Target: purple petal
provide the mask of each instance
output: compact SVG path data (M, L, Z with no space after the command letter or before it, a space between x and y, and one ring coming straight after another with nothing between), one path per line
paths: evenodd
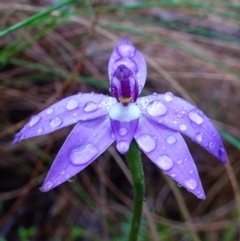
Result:
M109 111L109 116L111 120L112 129L116 139L117 143L117 148L120 153L126 153L132 140L141 114L139 109L136 105L135 103L130 103L126 106L125 106L120 103L115 104L117 105L112 106L112 107Z
M146 68L146 63L142 55L141 54L135 47L131 42L126 39L122 39L124 40L120 41L111 54L108 66L108 71L110 82L118 66L123 65L124 65L132 71L136 80L138 81L139 90L139 94L140 93L145 84L147 71Z
M114 137L112 133L110 121L108 116L104 117L98 118L97 119L78 123L71 132L60 150L53 163L41 189L41 191L46 192L64 182L75 175L82 170L98 157L102 153L115 141Z
M164 94L155 94L145 97L140 98L137 100L137 104L141 110L144 115L153 120L173 130L180 132L185 135L189 137L194 141L203 147L216 157L223 162L226 162L227 155L225 150L220 136L218 132L209 119L198 109L194 106L188 102L180 98L175 96L171 93L168 92Z
M89 94L83 94L79 93L79 94L68 97L54 104L36 115L31 117L29 121L23 128L15 137L13 143L35 136L43 135L57 130L63 127L73 124L77 123L79 121L84 121L94 119L108 114L108 111L112 105L116 103L115 98L93 93Z
M112 120L111 118L111 124L113 133L114 133L117 144L117 148L119 152L123 154L127 152L128 150L134 135L136 129L138 124L139 119L135 119L130 121L126 121Z
M151 120L149 120L145 117L142 117L140 120L134 137L140 147L149 158L160 168L173 179L177 181L180 185L185 187L189 191L196 195L198 198L205 199L204 191L199 177L198 172L187 146L184 140L180 134L161 125Z

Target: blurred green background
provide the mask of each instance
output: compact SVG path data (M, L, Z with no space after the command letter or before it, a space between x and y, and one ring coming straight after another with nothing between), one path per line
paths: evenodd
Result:
M92 92L108 94L108 83L107 66L109 57L115 45L123 38L128 38L144 54L148 68L147 80L143 95L154 92L161 93L169 91L195 104L213 121L223 138L229 159L225 166L205 150L186 138L187 143L195 161L207 196L206 201L199 200L192 194L180 187L165 175L143 154L143 160L146 182L146 192L139 241L149 240L154 241L232 241L239 240L240 208L239 182L240 178L240 5L239 0L219 1L210 0L194 1L171 0L165 1L125 0L99 1L87 0L83 1L11 0L0 0L0 208L0 241L79 241L126 241L130 227L133 193L131 178L124 157L117 152L114 145L110 148L74 179L61 185L48 193L41 193L39 189L53 160L72 127L68 127L48 135L30 139L15 145L11 143L14 135L27 121L29 117L64 97L80 92Z

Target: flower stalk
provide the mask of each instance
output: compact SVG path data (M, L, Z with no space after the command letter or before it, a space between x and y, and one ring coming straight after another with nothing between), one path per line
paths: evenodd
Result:
M132 176L134 189L134 201L133 214L130 233L129 236L129 241L137 241L141 220L143 201L145 190L144 175L142 163L141 158L141 153L135 141L132 141L132 142L128 151L126 154L126 157L130 171Z

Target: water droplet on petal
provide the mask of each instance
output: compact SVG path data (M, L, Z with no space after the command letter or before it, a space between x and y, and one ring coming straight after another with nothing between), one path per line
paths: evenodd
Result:
M76 176L72 176L69 180L68 178L68 182L74 182L76 178Z
M96 111L98 107L95 103L90 101L91 102L86 103L84 107L84 111L87 112L91 112Z
M161 102L156 100L151 102L150 103L147 108L147 111L149 115L157 117L155 116L161 116L166 114L167 113L167 109L166 106Z
M45 130L41 127L40 126L37 130L37 133L40 134Z
M182 164L183 163L183 159L182 161L181 159L177 161L178 164Z
M61 174L59 175L64 175L65 174L65 170L63 169L61 169L59 173Z
M193 174L193 170L191 170L190 169L189 174Z
M118 53L123 57L133 57L135 55L136 51L135 47L129 44L121 44L123 45L119 45L117 48Z
M173 135L169 135L167 138L168 145L169 144L173 144L177 141L175 137Z
M69 99L66 104L66 108L69 110L73 110L77 108L78 108L79 104L77 100L73 98L71 99Z
M87 144L87 145L80 146L72 150L70 154L70 161L75 165L85 165L91 161L99 154L99 150L98 149L95 145L91 144Z
M165 101L170 102L173 100L174 95L170 92L166 92L164 95L164 97Z
M57 127L61 125L62 124L62 120L58 117L54 118L54 119L50 121L50 126L54 128L55 127Z
M216 135L216 134L217 133L213 132L211 133L214 138Z
M47 109L46 112L48 115L52 114L54 111L54 109L50 107L50 108Z
M197 182L193 179L191 178L185 181L185 183L186 187L191 190L192 190L196 189L197 185Z
M41 117L37 115L33 116L32 116L29 122L29 126L32 127L36 125L41 119Z
M41 189L43 191L48 191L53 187L53 183L50 181L46 181Z
M202 142L203 138L203 134L200 132L199 131L196 135L196 139L198 142Z
M122 154L124 154L128 151L129 147L129 143L125 141L120 141L118 142L117 143L117 150Z
M171 176L172 177L176 177L176 174L172 173Z
M194 110L191 110L188 114L189 119L193 121L194 123L199 124L203 123L203 121L204 121L202 112L196 109L192 109Z
M208 145L209 148L212 149L214 148L214 144L211 140Z
M187 128L186 124L183 123L179 125L179 129L182 131L188 130L187 129Z
M128 133L128 129L124 127L123 127L119 129L119 134L120 136L124 136Z
M165 155L161 155L157 158L156 163L161 169L166 170L166 171L171 169L173 166L173 162L171 158L169 156Z
M156 146L156 142L155 141L150 135L146 134L142 134L140 135L136 138L137 142L141 149L145 152L150 152L154 150Z

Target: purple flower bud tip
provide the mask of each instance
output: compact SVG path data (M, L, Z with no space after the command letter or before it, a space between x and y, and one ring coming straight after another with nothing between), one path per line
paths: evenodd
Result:
M187 146L181 134L188 136L224 163L226 162L227 155L218 132L207 117L195 106L169 92L162 94L154 94L144 97L138 97L146 81L146 63L141 54L130 41L124 39L115 47L109 61L108 70L111 89L114 97L91 93L73 95L58 102L32 117L20 132L14 136L13 144L31 137L50 133L65 126L76 124L57 155L40 191L46 192L68 180L86 167L101 154L115 141L118 151L123 154L127 152L134 137L138 145L154 164L181 185L201 199L206 199L198 172Z

